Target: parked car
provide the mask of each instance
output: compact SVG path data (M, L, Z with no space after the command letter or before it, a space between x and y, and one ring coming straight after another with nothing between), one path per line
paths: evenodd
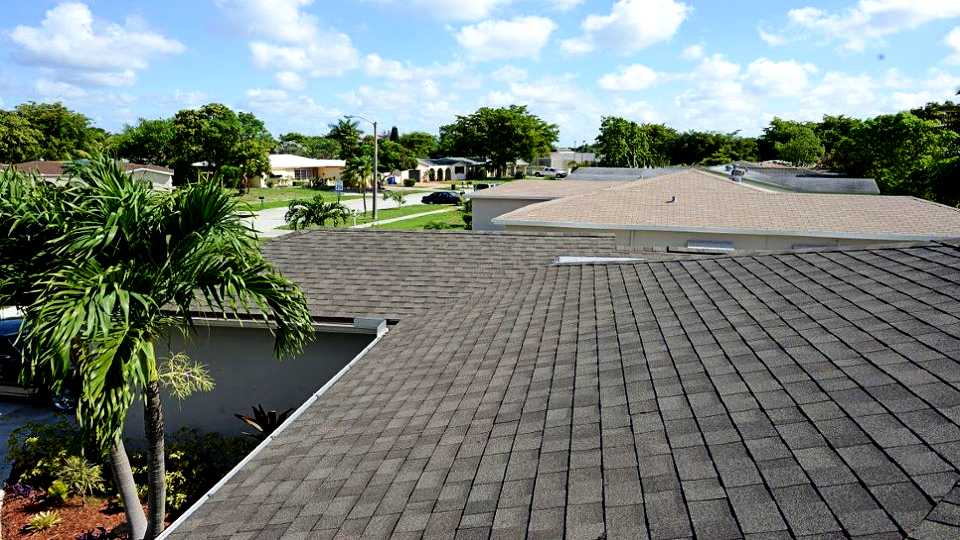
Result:
M0 324L0 397L30 397L36 394L35 389L23 388L20 383L19 378L22 368L21 357L15 343L21 324L21 319L1 319Z
M459 195L455 193L447 191L438 191L424 196L421 203L428 204L461 204L461 199Z
M565 169L559 169L551 167L544 167L542 170L535 171L534 175L538 177L551 178L564 178L568 175L568 171Z

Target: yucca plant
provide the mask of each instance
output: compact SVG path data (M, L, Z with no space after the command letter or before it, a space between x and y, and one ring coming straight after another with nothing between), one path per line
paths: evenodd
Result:
M0 305L20 307L24 317L23 355L29 378L47 381L55 392L79 374L82 384L76 414L81 426L109 451L134 540L158 535L164 528L165 509L164 425L161 401L161 369L154 343L172 331L192 332L196 311L256 316L274 328L276 356L297 355L314 332L304 296L294 284L277 273L263 257L257 237L234 199L212 181L192 184L170 192L153 190L150 183L132 178L116 160L96 157L67 165L70 181L63 187L9 169L0 175ZM148 457L149 517L144 524L142 508L120 435L135 394L143 396Z
M54 511L43 511L32 516L24 527L25 532L36 533L46 531L55 527L60 524L62 520L58 512Z
M257 407L252 407L253 413L252 417L235 413L235 416L249 426L257 430L253 433L245 432L243 433L259 440L263 440L275 431L288 417L293 412L292 408L278 414L276 410L265 411L262 405L255 406Z

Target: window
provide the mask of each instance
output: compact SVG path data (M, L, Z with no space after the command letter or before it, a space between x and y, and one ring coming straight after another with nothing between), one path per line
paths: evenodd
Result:
M734 251L734 245L732 241L712 240L689 240L686 245L686 249L695 251L721 253Z
M296 180L306 180L311 179L315 177L314 169L308 168L299 168L294 170L294 176Z
M455 166L454 171L455 174L464 174L465 172L465 167L461 165L459 166Z

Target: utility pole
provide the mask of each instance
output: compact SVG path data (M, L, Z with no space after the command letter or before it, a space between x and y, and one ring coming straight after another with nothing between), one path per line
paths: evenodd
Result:
M378 133L377 122L373 121L374 152L373 159L373 174L374 178L373 191L373 201L372 210L373 214L372 219L373 223L377 221L377 201L379 177L378 166Z

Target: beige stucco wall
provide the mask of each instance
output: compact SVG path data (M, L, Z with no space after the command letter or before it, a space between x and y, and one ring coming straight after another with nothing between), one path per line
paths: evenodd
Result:
M492 219L517 209L533 204L544 202L543 199L528 199L498 198L494 199L486 198L473 199L473 230L486 231L504 230L503 225L497 225L492 223Z
M356 356L375 336L368 334L346 334L318 332L314 340L298 358L277 361L273 355L273 339L267 330L254 328L202 327L197 335L186 341L178 333L169 340L158 342L158 355L169 355L169 351L186 352L191 358L207 365L216 384L214 391L194 395L181 403L168 396L164 397L166 431L172 433L185 426L230 435L238 435L245 429L234 413L251 415L251 406L262 404L265 409L281 411L299 406ZM126 435L133 440L143 440L143 419L142 402L135 402L127 421Z
M143 179L149 181L158 189L173 189L173 175L153 171L143 170L135 171L131 174L136 178Z
M252 178L250 184L251 187L266 187L268 180L273 180L275 186L291 186L295 178L295 169L305 168L307 167L299 167L295 168L279 168L271 170L273 175L279 175L279 178ZM343 167L314 167L313 170L316 178L327 180L329 182L333 182L340 178L343 171Z
M637 249L668 248L686 248L689 241L702 240L725 241L732 242L736 250L790 250L801 246L808 247L857 246L885 243L884 241L865 239L828 238L773 235L750 235L653 231L631 231L595 229L507 226L506 231L604 233L614 233L617 238L617 243L620 247ZM474 218L476 221L476 210L474 210Z

